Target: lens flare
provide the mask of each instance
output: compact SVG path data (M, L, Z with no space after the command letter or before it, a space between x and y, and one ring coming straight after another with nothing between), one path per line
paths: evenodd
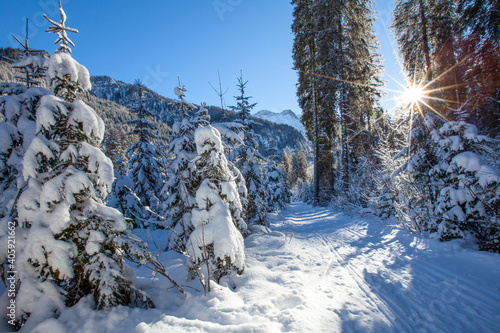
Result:
M418 85L410 85L402 92L401 99L401 104L405 106L410 105L410 106L414 105L423 101L423 100L426 96L426 92L424 88L422 86Z

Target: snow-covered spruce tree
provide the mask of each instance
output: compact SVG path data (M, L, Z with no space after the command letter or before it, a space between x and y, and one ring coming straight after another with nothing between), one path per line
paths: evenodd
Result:
M0 153L0 191L2 195L0 199L0 219L8 215L9 210L15 211L15 203L24 185L22 174L22 158L32 138L37 102L43 95L48 94L48 90L36 88L30 90L29 88L40 84L39 79L44 76L46 68L45 60L42 56L43 51L29 48L28 35L28 19L26 25L26 36L24 44L15 36L16 41L22 46L22 50L16 52L19 60L8 59L14 68L18 68L23 76L16 76L15 79L25 84L5 83L0 84L0 109L4 119L0 127L1 148Z
M191 224L193 229L186 244L188 253L192 259L204 272L209 279L214 278L218 283L222 276L229 274L234 271L239 274L243 271L245 258L242 232L246 233L247 225L241 217L242 206L240 201L236 182L226 160L220 134L213 126L197 127L195 134L197 156L193 161L196 171L193 183L199 183L195 192L196 206L192 210Z
M268 151L270 156L266 166L267 202L267 206L268 212L277 212L284 208L289 204L290 204L291 196L287 181L277 162L277 158L276 140L271 140L271 146Z
M247 192L245 180L237 167L229 160L227 160L227 165L234 179L238 192L239 200L237 205L230 204L231 214L238 220L240 219L245 220L245 213L242 209L242 207L246 207L248 193ZM242 128L236 123L232 124L224 123L219 125L219 129L221 125L224 130L225 136L224 136L228 143L222 142L225 146L229 145L233 147L237 144L241 144L242 141L239 135L229 128L224 126L224 124L229 126L233 125L232 129ZM206 108L206 103L200 103L199 108L193 120L193 122L196 128L210 125L210 117ZM215 125L214 127L222 138L223 137ZM227 153L225 158L227 159Z
M395 158L399 155L404 155L406 151L405 149L408 130L408 121L402 121L397 117L401 115L397 111L392 125L389 120L382 119L383 126L379 126L378 141L375 147L375 152L379 163L377 168L378 174L375 180L376 186L376 192L372 199L372 208L377 215L383 218L389 218L393 217L402 224L406 224L408 222L401 213L407 206L405 198L405 194L410 193L404 189L409 185L408 179L408 175L403 172L402 166L406 161L402 158Z
M1 278L6 286L6 272L13 270L8 268L7 258L8 250L9 226L16 225L16 244L18 251L22 248L22 240L29 226L18 220L18 198L28 185L23 176L23 166L22 162L31 141L35 135L36 125L36 116L39 100L44 96L50 94L48 90L37 87L28 87L22 84L12 83L0 83L0 113L4 116L0 126L0 243Z
M403 108L402 112L407 114L403 121L408 123L405 143L400 152L393 158L403 160L396 163L401 165L394 175L399 175L400 172L404 173L404 189L403 193L405 204L401 206L402 210L401 212L410 229L421 231L427 231L433 217L434 206L439 192L439 184L434 181L431 176L431 171L434 165L438 163L435 153L435 144L432 139L431 133L443 123L443 120L426 109L422 106L414 104Z
M245 180L248 193L246 209L246 217L249 224L266 226L267 203L265 178L261 171L260 163L263 159L258 150L258 143L256 135L253 130L253 126L257 123L250 118L250 113L256 103L250 104L249 100L251 96L245 96L245 87L248 81L243 81L242 75L239 76L237 85L241 95L235 96L236 102L236 106L232 106L231 109L238 113L239 118L237 121L244 125L243 131L244 140L244 144L233 151L232 160L236 166L241 172Z
M7 285L6 272L14 269L9 269L8 254L13 252L8 249L8 244L12 244L13 238L9 236L9 228L17 226L16 234L18 239L18 247L28 226L18 223L17 218L18 199L28 183L24 180L22 160L35 134L35 127L36 111L39 100L45 95L50 94L48 90L36 87L40 83L39 79L45 72L45 59L41 57L43 51L29 49L28 38L28 24L27 26L25 43L20 42L18 38L13 36L22 46L24 50L17 52L19 60L9 59L13 63L13 67L21 69L22 76L13 77L25 84L11 83L0 83L0 112L3 117L0 127L0 242L0 260L1 264L0 273L3 283Z
M140 199L124 213L126 217L132 218L135 227L148 227L151 223L156 225L160 223L157 216L161 209L160 205L164 201L161 195L165 177L162 154L154 145L158 130L157 126L146 119L147 116L154 117L144 106L143 95L144 86L138 79L133 87L137 90L138 100L134 109L137 114L137 118L123 122L134 127L127 135L132 135L137 137L138 141L132 144L127 150L127 154L129 158L127 166L129 171L127 176L131 179L133 183L132 192L127 195L131 199L135 197Z
M106 128L106 132L103 141L102 146L103 150L108 157L112 160L115 172L123 175L127 173L127 166L128 158L126 154L127 148L132 145L135 140L129 141L129 136L124 135L126 132L120 125L116 127Z
M244 208L241 216L246 220L246 212L248 192L246 186L246 182L241 172L231 160L231 156L233 156L233 151L244 145L244 130L246 127L241 123L236 121L234 122L215 123L211 125L216 128L221 135L225 149L226 157L228 161L228 165L234 177L237 185L241 203Z
M210 125L210 117L208 111L206 107L206 103L200 103L200 105L197 111L193 120L193 121L195 128L202 127L204 127Z
M130 212L141 211L140 199L133 193L134 183L127 175L127 164L128 158L126 155L126 149L134 143L128 141L127 137L124 130L116 128L107 128L102 144L105 155L109 157L113 163L115 180L114 180L111 193L107 198L107 205L117 209L126 216L134 216ZM128 221L132 227L134 223L130 217L127 221Z
M191 222L191 211L196 204L195 197L196 188L193 188L194 170L192 170L190 162L196 157L196 148L194 137L193 110L197 108L185 99L185 87L180 85L174 89L175 94L179 97L179 100L174 101L172 106L176 113L177 118L172 127L172 133L169 151L174 158L170 165L168 172L168 178L162 190L166 200L163 204L163 215L170 230L166 241L165 248L184 252L190 234L193 229Z
M500 253L500 177L498 145L485 136L478 135L476 127L463 121L457 122L447 122L438 130L432 131L433 139L436 144L436 155L438 163L434 166L431 172L433 179L441 184L434 211L435 219L428 228L432 232L436 232L441 240L446 240L463 237L465 232L471 233L479 240L483 247Z
M22 249L17 258L19 285L16 297L18 326L25 325L25 330L32 330L36 324L61 313L65 306L72 306L86 296L92 297L96 308L118 305L140 306L146 308L154 306L151 300L141 291L135 288L125 273L126 265L123 260L126 256L143 262L149 255L146 246L128 231L124 218L118 211L105 205L101 200L109 193L113 179L113 168L111 162L98 147L103 138L104 124L94 111L80 100L75 100L77 91L83 91L90 86L88 71L67 54L67 42L64 11L60 8L62 20L47 31L57 32L62 44L55 55L50 58L47 81L55 84L53 89L65 97L65 101L51 94L45 94L38 102L36 112L36 123L32 133L33 137L23 160L23 175L28 184L18 201L18 223L30 226L17 248Z
M288 146L283 150L282 155L282 157L280 162L288 188L292 189L291 188L291 183L292 163L292 154L289 147Z
M307 158L302 148L294 152L293 151L291 162L291 169L290 180L292 187L297 187L299 188L308 181L308 177L307 172L308 167Z

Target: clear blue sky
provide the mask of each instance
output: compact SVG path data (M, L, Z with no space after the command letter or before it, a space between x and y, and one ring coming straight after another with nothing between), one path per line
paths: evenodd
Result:
M291 54L293 39L290 28L292 21L292 6L288 0L145 0L141 1L123 0L62 0L63 6L68 17L67 26L78 29L81 33L69 35L77 46L73 50L73 57L89 69L91 75L106 75L130 83L139 78L150 88L167 97L174 97L173 89L177 84L177 74L186 86L188 100L195 103L206 102L210 105L220 105L219 99L208 83L218 86L217 70L220 71L223 88L230 88L225 96L227 105L235 105L233 96L237 94L236 79L242 69L244 78L248 80L247 91L258 104L255 110L268 109L274 111L289 109L301 113L295 96L297 75L293 67ZM23 40L25 35L25 18L30 20L30 46L54 52L56 35L43 32L49 26L42 14L46 14L56 21L60 19L57 0L0 0L0 46L17 46L11 34ZM381 41L381 53L385 60L387 89L402 90L389 75L401 82L403 78L396 60L387 30L392 18L393 1L377 0L375 8L379 17L374 28ZM388 109L394 107L390 94L382 103Z

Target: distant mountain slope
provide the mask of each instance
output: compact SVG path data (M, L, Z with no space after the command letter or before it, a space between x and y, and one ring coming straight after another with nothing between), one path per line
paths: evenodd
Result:
M301 122L299 117L291 110L288 109L278 113L267 110L262 110L256 113L255 116L256 117L276 123L281 124L285 124L293 127L305 134L305 130Z
M112 101L130 109L134 106L138 99L138 91L135 85L114 79L107 76L91 76L92 88L90 92L94 96ZM145 100L145 107L154 114L155 114L157 119L171 125L175 119L170 104L172 100L164 97L147 88L143 91Z
M275 123L264 119L253 118L259 123L254 130L259 136L260 150L263 155L267 157L267 151L272 137L277 140L278 150L284 150L287 146L293 150L297 149L304 145L307 145L307 141L302 133L295 128L286 124ZM132 107L137 99L137 92L133 84L127 83L105 76L91 76L92 87L91 94L101 98L107 99L129 108ZM171 126L174 120L175 115L170 105L172 99L160 95L151 90L147 89L145 91L146 107L154 113L158 119L165 122ZM233 121L237 119L236 113L213 106L209 106L208 109L212 122L216 122Z

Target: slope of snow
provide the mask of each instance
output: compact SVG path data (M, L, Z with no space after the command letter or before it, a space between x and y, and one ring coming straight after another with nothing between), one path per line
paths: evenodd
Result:
M253 115L256 117L276 123L281 124L285 124L295 128L301 132L305 134L305 130L301 122L299 117L291 110L285 110L279 113L277 113L267 110L262 110Z
M498 254L478 252L475 246L462 239L444 243L412 234L382 223L364 218L349 217L330 209L316 208L300 203L294 203L289 210L274 218L271 232L264 234L253 234L245 239L246 267L243 275L223 279L207 296L190 288L186 300L163 279L155 277L140 268L137 272L139 285L148 291L157 305L157 309L145 310L122 307L97 312L89 309L84 301L63 313L59 320L45 323L44 331L58 332L62 323L69 332L332 332L500 332L500 258ZM187 271L177 254L168 253L170 273L180 279ZM183 282L200 290L199 281ZM161 230L152 235L158 240L162 239ZM148 237L146 232L140 236Z

